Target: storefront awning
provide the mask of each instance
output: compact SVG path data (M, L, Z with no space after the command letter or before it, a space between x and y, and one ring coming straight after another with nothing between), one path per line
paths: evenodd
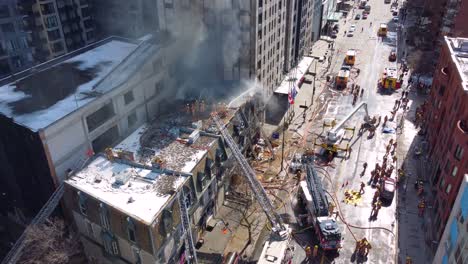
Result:
M343 15L342 14L341 12L333 12L329 14L327 18L327 21L332 22L338 22L339 18Z

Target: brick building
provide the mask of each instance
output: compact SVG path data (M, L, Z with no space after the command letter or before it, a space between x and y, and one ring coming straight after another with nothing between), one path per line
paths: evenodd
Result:
M468 156L464 152L468 145L468 38L452 38L444 37L444 43L436 70L434 74L434 79L430 97L426 104L425 117L425 123L430 152L430 158L435 167L431 180L435 196L434 207L434 224L432 239L439 240L445 227L464 175L468 172Z

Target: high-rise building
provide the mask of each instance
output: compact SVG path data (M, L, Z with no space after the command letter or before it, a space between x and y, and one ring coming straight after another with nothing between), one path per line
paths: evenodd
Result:
M92 11L94 16L97 38L104 38L113 35L130 38L138 38L149 33L154 33L158 28L158 23L156 6L158 1L148 0L134 0L130 1L126 0L90 0L92 3Z
M6 0L0 2L0 78L4 77L12 73L20 71L32 65L32 57L31 50L28 45L27 38L27 34L23 29L23 21L22 16L18 13L16 8L17 4L17 0Z
M445 227L463 178L467 173L468 155L464 153L467 148L466 141L468 130L468 75L466 69L468 65L467 59L468 53L468 38L451 38L445 37L439 61L435 71L430 97L427 103L423 106L425 119L424 131L427 131L427 137L429 148L429 158L434 166L431 180L435 196L433 211L434 213L432 227L428 233L432 240L439 241Z
M311 38L311 15L312 1L287 0L221 1L198 1L173 0L158 2L159 22L161 30L167 31L174 36L174 41L180 43L173 48L175 54L186 58L185 64L192 65L204 70L203 76L207 72L215 76L221 76L220 81L234 81L255 79L261 83L266 96L270 96L283 79L286 64L291 65L298 56L304 52Z
M36 61L40 62L48 60L85 46L95 41L95 34L93 16L90 9L91 1L85 0L23 0L18 2L18 8L24 16L24 25L30 34L28 40L30 45L33 49L33 56Z

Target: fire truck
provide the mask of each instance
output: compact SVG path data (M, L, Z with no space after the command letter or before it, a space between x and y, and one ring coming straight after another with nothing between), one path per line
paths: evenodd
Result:
M329 203L324 191L321 181L317 174L313 164L313 160L311 158L306 162L305 167L307 172L305 181L301 181L299 195L306 207L308 213L307 224L314 226L315 233L319 241L320 247L324 250L328 250L335 251L341 248L341 231L335 219L329 215Z

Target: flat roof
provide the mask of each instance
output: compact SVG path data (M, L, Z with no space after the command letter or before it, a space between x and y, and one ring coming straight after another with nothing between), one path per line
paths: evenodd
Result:
M95 86L109 74L118 65L136 49L138 45L120 38L115 38L91 49L85 47L82 52L72 57L65 55L50 62L47 62L48 66L38 70L30 69L30 74L23 76L16 80L0 87L0 112L9 117L13 118L16 122L26 126L36 131L46 127L97 98L104 90L95 91Z
M70 185L79 190L131 216L140 221L150 224L171 197L188 177L174 174L159 173L151 170L137 167L117 161L110 161L103 156L97 156L94 160L83 169L65 181ZM120 176L130 178L123 184L119 184L115 182Z
M299 83L302 77L304 77L308 70L311 64L314 59L311 57L304 56L303 58L296 67L292 68L287 75L280 85L275 91L275 93L282 94L288 94L291 86L294 84L297 90L299 89Z
M290 242L288 238L281 238L276 234L272 233L269 238L265 243L261 254L257 263L260 264L279 264L284 263L284 259L288 258L287 250ZM286 225L287 232L290 233L290 228Z
M199 119L183 112L179 112L166 116L143 125L112 149L132 152L136 162L145 165L151 165L152 160L156 158L161 161L161 168L187 173L191 173L194 168L203 158L208 151L218 138L215 131L208 111L205 113L201 113ZM199 134L194 142L189 142L190 136L195 130L199 130Z
M468 91L468 38L455 38L445 37L445 40L448 46L451 53L452 59L454 62L461 77L462 81L462 86L465 92Z

